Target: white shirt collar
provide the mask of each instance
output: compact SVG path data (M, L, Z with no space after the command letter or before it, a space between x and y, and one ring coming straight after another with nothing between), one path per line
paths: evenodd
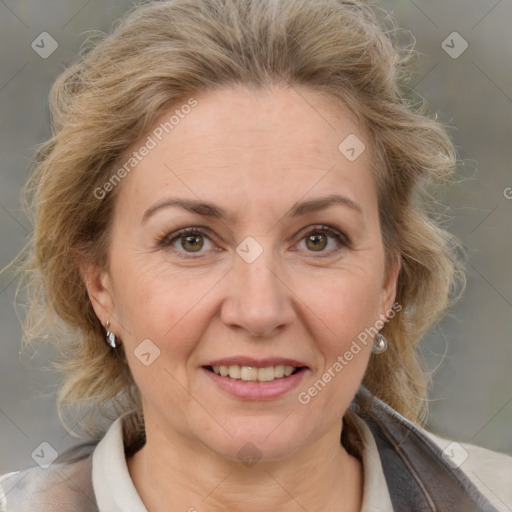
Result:
M92 480L98 508L100 512L148 512L145 507L130 477L125 456L122 425L123 415L112 424L112 425L94 450L92 464Z
M387 484L383 470L377 446L374 438L369 428L363 420L350 410L345 414L349 414L353 424L358 429L358 433L362 442L362 449L361 453L364 476L363 493L363 500L361 512L393 512L393 508Z
M122 423L124 415L115 421L95 449L93 455L92 480L98 507L100 512L148 512L143 503L131 479L127 465L124 448ZM361 454L364 471L364 484L362 512L382 512L393 511L390 497L376 444L371 432L363 420L356 415L349 412L353 423L357 426L359 435L362 441L363 449Z

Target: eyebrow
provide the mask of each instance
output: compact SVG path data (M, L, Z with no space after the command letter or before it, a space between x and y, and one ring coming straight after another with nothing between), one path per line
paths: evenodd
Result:
M160 201L145 211L142 218L143 223L157 211L164 208L173 207L179 207L196 214L207 217L216 218L222 220L231 220L226 210L216 205L198 200L173 198ZM295 203L285 217L289 218L293 218L320 211L334 205L344 206L362 215L362 208L355 202L351 199L345 196L337 194L332 194L322 198L305 201Z

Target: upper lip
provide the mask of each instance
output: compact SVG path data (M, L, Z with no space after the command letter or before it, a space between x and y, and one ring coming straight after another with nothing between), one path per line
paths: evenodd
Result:
M280 365L289 366L297 368L308 366L304 363L290 358L272 357L259 359L243 356L232 356L234 357L223 358L212 361L203 366L226 366L235 365L261 368Z

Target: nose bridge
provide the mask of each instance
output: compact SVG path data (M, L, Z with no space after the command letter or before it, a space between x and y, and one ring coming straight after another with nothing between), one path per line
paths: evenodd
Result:
M277 265L275 260L268 249L254 261L249 263L241 258L235 264L236 270L240 276L241 290L244 294L251 297L251 302L256 303L260 300L264 303L269 303L276 299L282 292L281 288L282 284L279 278L279 265Z
M264 247L252 237L247 237L237 248L237 254L231 276L228 293L223 308L222 315L224 322L244 328L253 335L268 336L278 327L290 322L293 316L293 310L290 300L288 289L283 283L284 279L279 275L281 266L275 258L271 248Z

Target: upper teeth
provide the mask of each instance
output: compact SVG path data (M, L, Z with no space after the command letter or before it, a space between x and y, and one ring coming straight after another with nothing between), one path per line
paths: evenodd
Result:
M237 379L247 381L260 381L265 382L291 375L295 369L294 367L282 365L272 366L261 368L248 366L232 365L227 366L223 365L218 366L213 366L213 371L218 375L227 376L233 379Z

